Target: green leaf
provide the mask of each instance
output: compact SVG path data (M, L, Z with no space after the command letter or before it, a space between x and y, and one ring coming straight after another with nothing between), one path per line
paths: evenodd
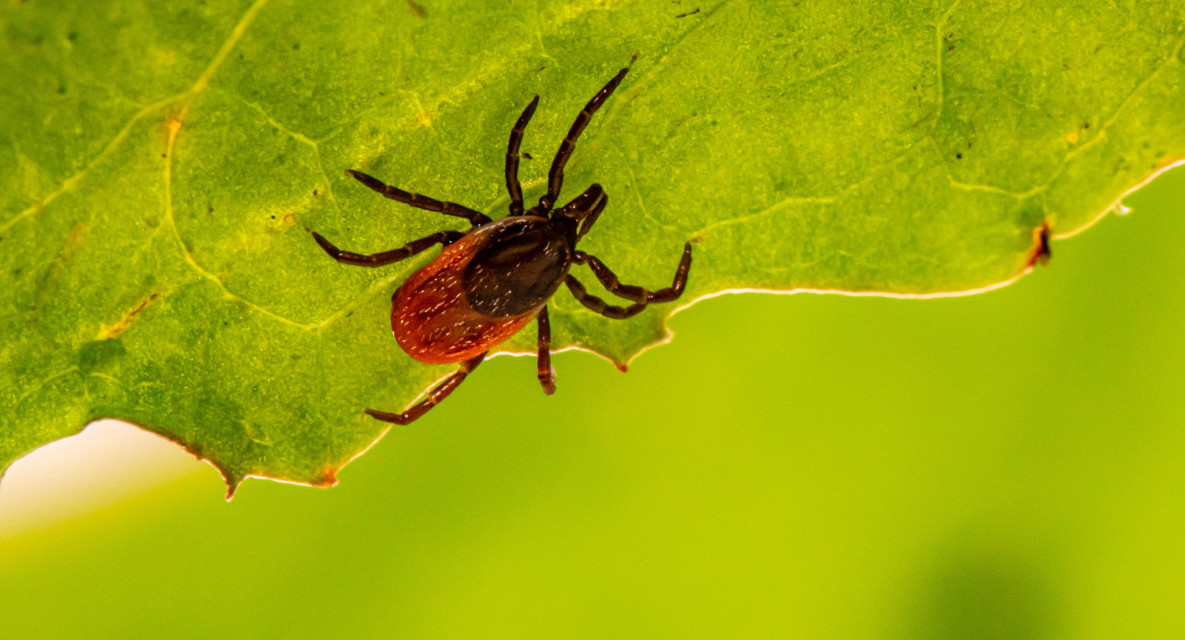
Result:
M722 291L752 289L933 295L979 291L1012 281L1040 258L1041 228L1060 239L1088 226L1132 188L1185 156L1185 8L1173 1L1116 5L972 2L908 3L624 2L363 2L146 3L111 0L90 3L12 2L0 15L4 41L0 74L0 466L101 416L126 419L176 441L219 468L232 491L248 475L330 486L340 468L383 435L386 425L361 414L364 407L398 411L453 367L419 365L399 350L389 334L389 295L428 255L375 271L338 265L314 245L306 226L359 253L388 249L459 223L382 199L342 173L357 168L404 188L501 215L506 207L502 165L509 128L533 94L542 100L524 140L521 172L528 201L542 192L551 155L583 103L637 53L631 73L582 135L566 174L567 198L595 181L605 186L611 203L581 247L600 257L628 283L666 287L686 239L699 238L684 304ZM677 305L657 305L629 321L604 320L561 291L552 304L553 345L591 350L621 364L667 336L663 322ZM500 349L531 352L535 333L530 326Z

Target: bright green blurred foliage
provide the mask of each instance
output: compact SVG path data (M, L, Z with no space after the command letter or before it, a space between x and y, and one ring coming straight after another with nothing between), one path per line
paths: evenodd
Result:
M342 474L342 485L326 492L253 481L228 505L212 469L95 516L0 546L0 634L4 637L517 637L1170 638L1185 636L1185 496L1185 290L1184 286L1185 172L1178 169L1129 199L1135 214L1105 219L1088 234L1055 244L1052 264L1002 291L960 299L910 301L822 296L730 296L705 302L674 318L675 343L645 355L624 375L588 354L558 355L559 394L540 394L529 359L496 358L426 420L394 431Z
M545 99L528 139L548 151L592 88L641 47L650 52L581 143L571 182L616 184L613 211L589 240L634 274L668 274L671 266L633 249L637 237L678 248L687 236L712 231L697 253L698 294L726 286L832 286L932 290L992 283L1023 268L1032 228L1048 214L1076 229L1136 179L1176 155L1183 53L1177 4L888 3L796 3L808 19L760 2L732 3L719 12L661 4L535 3L488 14L435 4L423 25L412 2L350 13L331 3L274 1L248 31L247 3L78 3L74 14L40 3L8 3L40 19L6 23L0 110L10 144L0 146L3 227L9 306L6 360L16 375L0 395L18 409L31 380L59 383L36 401L40 424L9 411L2 463L121 406L151 403L175 436L198 432L240 452L242 416L262 414L297 446L346 441L333 460L346 459L383 427L357 413L370 397L395 403L439 372L403 365L381 319L397 272L377 276L332 266L302 232L306 221L373 247L431 220L400 216L339 176L344 166L374 167L477 205L497 206L504 130L534 91ZM678 340L639 359L625 376L586 354L558 355L559 395L543 397L529 359L495 358L422 423L394 430L325 492L254 481L228 506L210 469L83 519L0 544L0 637L608 637L1093 638L1185 636L1185 540L1182 291L1185 176L1180 171L1130 199L1138 213L1054 246L1053 265L999 292L969 298L912 302L820 296L733 296L707 301L673 320ZM232 301L252 298L310 324L361 295L367 302L341 333L358 349L324 348L320 379L280 365L300 330L271 327ZM95 339L142 301L172 297L168 323L137 321L169 338L183 375L162 386L157 342L139 358L143 397L122 395L124 342ZM608 323L567 302L566 343L603 338L605 352L624 356L657 336L657 309L648 324ZM223 403L223 386L244 387L223 366L239 349L282 374L265 394ZM322 411L277 413L262 400L334 397L356 431ZM810 243L820 239L924 278L896 280ZM364 393L334 383L359 351L387 364L388 377L348 368ZM207 328L235 320L234 349L211 349ZM885 228L909 249L906 262L878 254ZM126 257L143 248L138 279L121 278L125 264L86 252ZM768 64L761 82L711 83L752 76L751 61ZM546 161L523 166L536 195ZM977 241L960 224L988 212ZM272 434L245 433L266 450ZM714 29L733 37L710 48ZM231 416L215 433L209 415Z

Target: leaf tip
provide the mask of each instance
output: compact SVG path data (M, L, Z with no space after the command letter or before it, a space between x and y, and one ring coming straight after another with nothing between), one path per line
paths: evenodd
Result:
M233 499L237 490L242 483L245 477L239 475L226 473L221 469L216 467L222 475L227 488L225 496L225 500L229 502Z
M320 488L332 488L338 484L338 479L336 475L340 468L337 466L325 466L321 471L317 478L312 482L313 486Z

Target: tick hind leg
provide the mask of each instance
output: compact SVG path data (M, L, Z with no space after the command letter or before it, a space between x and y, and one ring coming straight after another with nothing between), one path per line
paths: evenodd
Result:
M476 226L490 222L491 218L482 213L456 203L438 200L419 194L408 192L393 186L388 185L369 175L355 170L347 170L346 173L371 189L390 199L407 204L413 207L440 213L445 215L463 218L469 221L471 225Z
M430 391L425 399L408 409L402 413L392 413L366 409L365 413L381 421L404 425L408 424L420 417L447 397L463 382L467 375L481 363L487 354L483 353L462 363L459 370Z
M647 302L641 302L625 307L610 305L600 298L589 294L581 282L570 274L565 277L565 283L575 298L585 306L597 313L613 319L625 319L637 314L646 308Z
M310 231L316 241L324 251L340 263L368 267L379 267L399 261L415 255L438 243L446 246L461 238L464 234L458 231L443 231L413 241L400 248L372 254L360 254L341 250L316 232Z
M691 243L685 243L684 251L670 287L652 292L640 286L622 284L617 277L604 263L594 256L581 251L574 252L573 262L580 264L587 264L604 287L610 292L635 303L626 307L610 305L601 299L588 293L582 283L570 274L566 276L565 283L577 299L588 308L609 318L622 319L635 315L645 309L648 304L674 301L681 296L685 288L691 263Z
M537 317L538 339L537 375L545 394L550 395L555 392L555 373L550 361L550 345L551 337L548 310L545 305Z

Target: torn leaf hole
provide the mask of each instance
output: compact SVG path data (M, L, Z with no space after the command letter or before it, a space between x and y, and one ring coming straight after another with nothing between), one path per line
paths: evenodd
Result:
M1052 254L1050 244L1050 234L1051 228L1049 222L1045 221L1033 230L1033 248L1030 254L1027 264L1027 268L1031 269L1038 264L1043 266L1047 266L1051 260Z

